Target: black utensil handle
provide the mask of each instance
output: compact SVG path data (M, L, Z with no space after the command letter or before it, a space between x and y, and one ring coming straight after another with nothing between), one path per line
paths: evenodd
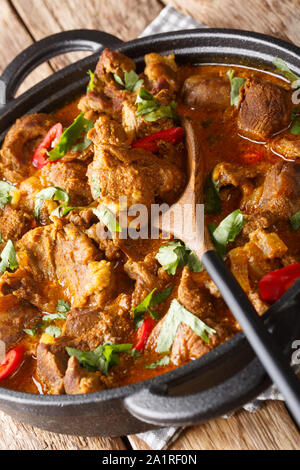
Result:
M240 407L249 401L254 399L258 394L264 390L269 382L266 376L266 383L256 383L257 371L261 366L258 360L254 359L249 365L226 381L198 393L181 396L173 396L165 394L163 390L152 390L146 388L128 397L124 400L124 404L130 413L138 419L159 426L165 426L172 425L176 426L192 424L221 416ZM259 387L262 388L258 393ZM260 377L257 381L261 381Z
M77 50L84 50L94 52L98 52L102 48L106 47L114 49L120 46L123 42L115 36L101 31L93 30L72 30L51 35L33 44L18 55L7 67L0 78L0 106L4 105L14 98L15 93L22 82L29 74L33 70L42 63L58 55Z
M269 376L278 387L285 399L285 400L300 430L300 382L292 369L288 360L274 341L271 335L264 326L262 320L258 315L252 304L238 282L216 252L213 250L209 250L202 256L201 260L208 273L212 275L214 282L218 288L223 298L239 323L246 337Z

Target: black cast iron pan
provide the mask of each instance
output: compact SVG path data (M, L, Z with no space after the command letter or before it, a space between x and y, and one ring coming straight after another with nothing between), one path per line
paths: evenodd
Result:
M70 434L97 436L116 436L142 432L158 426L190 424L210 419L235 410L258 395L270 385L270 381L241 332L233 338L197 360L153 379L128 386L85 395L61 396L40 396L0 388L0 408L12 416L26 423L51 431ZM232 63L272 69L272 59L277 56L281 57L296 74L300 76L300 48L271 37L245 31L218 29L200 29L161 34L124 43L116 37L99 31L87 30L68 31L48 37L31 46L18 56L7 68L0 79L0 138L2 139L11 125L23 114L43 111L50 112L71 98L84 91L88 81L87 70L94 68L103 47L118 49L135 60L139 69L142 69L144 54L153 51L164 54L175 53L178 62L200 63L207 62ZM290 358L293 352L293 341L300 338L300 280L294 285L263 317L281 347ZM89 50L94 54L57 72L16 99L14 95L24 78L41 63L57 55L74 50Z

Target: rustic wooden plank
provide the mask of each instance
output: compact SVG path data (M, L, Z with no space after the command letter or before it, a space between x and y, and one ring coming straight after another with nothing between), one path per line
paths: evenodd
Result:
M124 40L135 39L157 15L163 6L156 0L121 0L97 0L85 2L81 0L66 0L62 2L59 0L25 0L12 0L16 9L33 36L37 40L54 33L64 30L84 28L102 30L117 36ZM65 54L50 62L56 70L86 55L86 53L77 53Z
M125 446L120 438L108 438L80 437L69 435L64 435L48 432L29 426L23 424L11 418L2 412L0 412L0 450L56 450L54 449L65 450L126 450Z
M4 69L15 56L32 43L32 39L29 33L27 32L22 23L16 15L7 0L1 0L0 31L1 40L0 57L0 74ZM47 64L43 64L31 74L27 78L19 91L20 93L48 76L52 71L51 67Z
M269 402L255 413L250 413L244 410L237 413L229 419L220 418L195 426L186 429L179 437L170 448L170 450L188 450L192 449L207 450L275 450L298 450L300 447L300 437L298 431L286 410L283 402ZM140 439L136 436L130 436L129 440L134 449L148 449L148 446Z
M179 10L193 17L203 24L212 27L244 29L259 32L276 36L300 45L300 32L299 25L300 21L299 0L280 1L276 0L249 0L245 2L240 2L240 0L186 0L183 2L180 0L162 0L164 4L171 4Z

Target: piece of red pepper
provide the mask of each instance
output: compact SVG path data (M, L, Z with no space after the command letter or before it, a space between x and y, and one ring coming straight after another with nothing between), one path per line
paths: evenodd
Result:
M49 130L43 140L36 149L33 156L32 161L33 166L40 169L50 162L48 160L47 151L51 150L51 145L54 141L58 142L61 136L63 131L63 127L61 123L57 123Z
M4 360L0 365L0 380L2 380L10 377L13 373L17 371L23 361L24 357L25 348L22 346L18 346L7 353Z
M139 340L136 346L135 347L136 350L142 350L145 348L147 340L148 340L149 336L155 325L155 321L150 317L148 317L148 318L144 320L142 324L138 330L138 336Z
M263 160L263 153L255 149L253 151L246 153L242 156L242 160L244 164L249 165L256 163L257 163Z
M133 148L142 148L149 151L153 152L157 152L159 149L157 142L161 140L168 142L174 145L178 143L183 139L184 135L184 129L181 127L172 127L174 128L167 129L150 135L142 138L133 142L132 145Z
M264 276L259 283L260 295L263 300L272 303L276 302L293 284L300 276L300 263L295 263L280 269L272 272Z

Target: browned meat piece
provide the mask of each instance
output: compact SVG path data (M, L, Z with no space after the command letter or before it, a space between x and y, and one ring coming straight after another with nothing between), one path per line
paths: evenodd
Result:
M172 92L178 91L179 85L177 74L178 69L175 60L174 53L167 56L162 56L156 53L151 53L146 55L145 56L145 62L146 66L144 72L148 79L151 87L153 91L159 91L162 89L168 89Z
M124 81L124 72L130 72L131 70L135 70L135 63L129 58L117 51L112 51L106 48L102 53L96 67L94 81L94 89L89 91L80 101L78 106L80 110L86 113L93 111L94 113L93 119L99 116L100 113L104 113L117 118L122 109L122 104L124 100L129 98L129 93L120 86L114 79L113 75L116 74Z
M180 193L184 185L184 173L178 167L171 163L166 159L161 158L143 149L134 149L123 147L117 147L110 145L95 145L95 154L93 162L89 165L87 174L94 199L97 199L99 193L93 188L101 188L101 195L103 199L103 203L109 207L114 212L119 210L118 202L120 196L126 196L128 207L135 204L143 204L148 207L155 201L155 197L159 196L168 203L174 202Z
M259 186L263 181L265 173L270 166L270 164L265 162L255 165L243 166L228 162L224 162L216 165L213 171L213 180L218 183L218 189L230 185L232 185L240 189L242 196L240 204L240 208L247 213L249 206L254 206L261 194L261 187ZM257 186L259 190L255 190Z
M135 104L132 101L126 100L123 102L122 113L122 124L125 130L131 141L135 140L162 130L168 129L174 127L174 123L172 119L168 118L162 118L152 122L145 120L143 116L136 116L137 108ZM172 97L167 89L162 89L155 97L158 101L161 106L166 106L170 104Z
M0 210L0 232L2 237L2 241L5 242L10 238L14 243L21 238L26 232L32 228L33 218L28 214L20 210L14 208L8 203L3 210ZM2 249L4 246L2 244Z
M77 307L92 305L102 306L114 296L115 285L114 273L110 263L101 259L101 254L90 239L76 227L72 224L63 225L62 221L57 221L57 223L31 230L17 244L17 254L20 267L13 273L4 272L0 282L0 289L2 293L13 293L20 298L27 300L45 311L55 311L57 295L62 298L62 287L68 292L72 306Z
M200 75L194 75L185 80L182 90L182 97L185 104L190 107L195 108L199 108L203 107L208 108L225 108L230 106L230 83L228 79L219 77L204 78Z
M109 342L116 344L124 342L134 327L129 316L130 302L130 296L126 294L121 294L111 305L102 310L98 308L81 308L73 309L68 315L64 333L65 336L72 339L80 349L87 350L93 350L101 344Z
M0 166L3 176L9 181L15 183L19 182L28 175L31 167L31 160L35 149L40 143L45 136L47 132L56 122L53 116L46 114L34 114L30 115L26 115L16 121L16 122L10 129L5 138L0 155Z
M69 357L65 349L66 343L60 339L53 344L47 344L39 343L37 350L37 371L39 379L48 393L53 394L64 394L64 377L67 367Z
M274 152L283 156L288 159L295 160L300 157L300 140L299 136L287 133L288 134L281 134L273 139L269 144L269 148Z
M243 88L241 101L239 106L238 125L240 131L244 134L258 140L263 140L279 131L284 129L290 123L290 100L288 92L279 86L269 82L261 82L254 80L247 80Z
M24 333L23 329L29 328L29 329L35 326L41 318L41 313L33 306L21 301L11 294L6 296L0 297L0 338L5 344L7 349L9 349L15 345L22 337Z
M108 144L118 146L126 146L130 145L129 139L122 125L115 120L111 119L107 116L100 116L96 122L94 128L89 131L88 137L93 140L96 145L103 144Z
M132 307L136 306L155 288L162 290L166 285L170 279L170 277L167 272L160 269L157 261L155 258L155 253L151 253L146 256L144 260L136 262L129 259L124 266L124 270L130 278L136 281L135 288L132 297Z
M105 258L109 260L113 260L118 259L122 256L122 252L120 251L119 247L115 245L114 240L104 237L105 230L105 225L100 222L93 225L85 232L89 237L98 243L100 250L105 253Z
M69 206L81 206L90 204L92 202L92 198L86 175L87 166L82 163L73 161L65 163L60 162L44 166L42 170L42 175L46 183L45 185L57 186L65 190L68 194L70 198Z
M23 210L27 211L29 213L33 213L35 202L35 197L37 193L43 189L43 187L40 178L37 176L32 176L22 181L19 187L20 197L18 202L18 206Z
M247 180L255 178L265 172L270 165L266 163L244 166L233 163L223 162L216 165L213 171L213 180L218 183L218 188L222 188L223 186L232 185L238 187L244 184Z
M262 213L250 215L248 219L247 217L247 222L245 226L243 227L242 234L245 236L247 236L252 232L260 228L265 229L270 227L274 224L277 219L276 215L275 217L271 212L260 212Z
M300 210L300 164L297 164L289 162L279 161L267 172L263 186L261 196L255 210L262 212L269 211L280 218L287 219Z
M101 77L105 77L109 74L115 74L119 75L122 80L124 80L124 71L129 72L133 69L135 72L136 67L134 61L128 57L118 51L113 51L106 48L102 53L97 64L95 71L96 74Z
M204 278L207 276L203 273L199 274L193 274L186 266L183 270L178 290L178 301L188 310L195 315L203 318L209 315L209 313L213 311L213 305L211 295L203 283L202 285L202 277ZM194 280L195 277L198 281L198 282Z
M184 324L180 324L172 347L170 359L174 365L179 365L190 361L191 360L199 358L220 344L228 340L233 334L230 329L219 325L220 324L210 319L206 319L205 323L216 330L217 333L212 335L209 337L210 341L208 344L201 339L190 327Z
M90 372L86 369L80 366L80 365L76 358L73 355L69 360L67 369L63 380L65 392L68 394L79 394L90 393L100 391L106 388L104 384L101 379L104 376L99 372Z
M259 313L263 313L266 309L266 305L259 302L256 295L257 283L264 275L281 267L281 261L288 249L284 243L275 232L268 233L260 228L250 233L250 241L243 246L232 249L228 254L229 255L231 271L247 294L254 303Z

